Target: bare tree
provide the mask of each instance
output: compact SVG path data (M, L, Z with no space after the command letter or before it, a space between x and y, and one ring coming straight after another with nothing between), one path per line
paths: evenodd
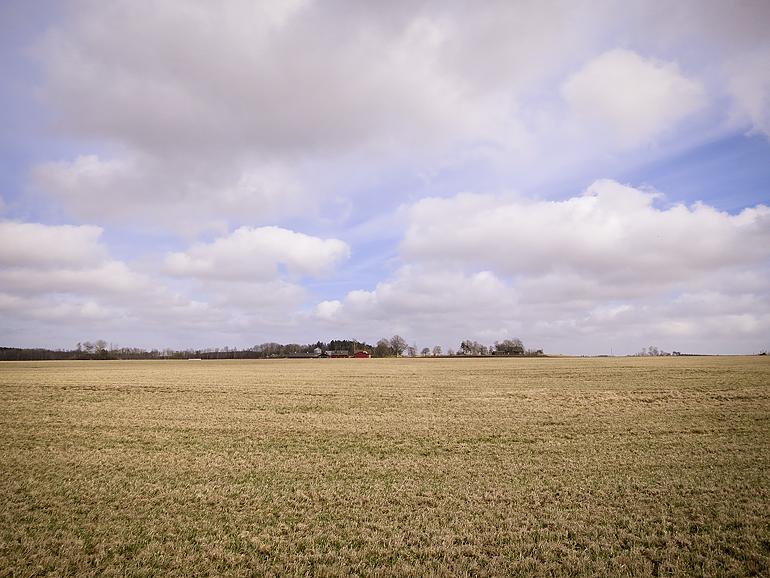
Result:
M423 357L428 356L429 356L431 352L429 348L427 347L426 347L422 349L421 354Z
M649 349L643 347L641 351L636 354L636 356L668 356L672 354L660 349L656 346L650 346Z
M460 350L461 350L463 354L470 355L485 355L488 353L488 349L486 346L482 345L475 341L466 340L462 342Z
M402 337L398 335L394 335L390 341L390 346L394 353L397 357L403 354L407 347L407 343Z
M386 357L392 354L390 342L387 338L381 338L377 343L375 349L375 356L380 357Z
M441 355L442 351L442 348L438 345L433 348L433 354L434 356L438 356Z

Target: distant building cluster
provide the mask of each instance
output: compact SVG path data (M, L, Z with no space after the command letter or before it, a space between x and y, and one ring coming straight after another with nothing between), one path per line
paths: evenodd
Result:
M317 347L313 352L307 353L292 353L288 355L288 358L293 359L318 358L365 358L367 359L371 357L370 353L362 350L353 352L344 350L327 350L325 351Z

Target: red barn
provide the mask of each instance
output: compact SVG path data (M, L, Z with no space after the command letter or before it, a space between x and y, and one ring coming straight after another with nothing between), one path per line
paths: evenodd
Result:
M354 354L354 358L369 358L371 357L369 353L365 351L359 351Z

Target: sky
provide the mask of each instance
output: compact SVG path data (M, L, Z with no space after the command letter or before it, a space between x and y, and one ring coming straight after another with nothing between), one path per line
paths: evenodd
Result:
M359 0L4 0L0 13L0 346L62 348L101 338L117 347L196 349L352 339L373 343L397 334L418 347L458 349L464 339L486 344L519 337L527 348L572 355L633 354L648 346L687 353L750 354L770 349L770 4L765 0L536 0Z

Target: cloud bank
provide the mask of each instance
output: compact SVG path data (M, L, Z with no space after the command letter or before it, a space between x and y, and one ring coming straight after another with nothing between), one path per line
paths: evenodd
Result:
M3 97L10 134L0 152L9 185L0 195L0 327L13 344L59 346L100 338L148 347L249 346L259 342L352 338L372 341L395 333L447 349L470 337L485 342L517 336L534 347L569 353L632 353L645 346L708 352L754 352L768 347L768 236L770 109L770 8L760 0L728 6L722 2L596 1L377 2L236 0L224 4L201 0L69 0L51 5L44 22L32 7L25 47L6 48L3 71L22 97ZM748 161L740 151L721 150L740 140L755 153ZM721 151L717 170L703 151Z
M657 207L656 202L664 203L661 193L639 190L607 179L593 183L582 195L558 202L465 193L450 199L426 198L405 209L409 223L400 251L407 264L373 291L353 291L331 312L323 309L323 319L353 325L359 317L389 320L391 328L408 328L414 333L431 326L428 337L438 341L440 328L452 324L477 336L501 336L521 333L558 342L560 335L629 346L631 339L698 342L708 350L709 344L698 339L703 334L721 343L747 340L770 325L770 208L761 204L733 216L702 204Z

